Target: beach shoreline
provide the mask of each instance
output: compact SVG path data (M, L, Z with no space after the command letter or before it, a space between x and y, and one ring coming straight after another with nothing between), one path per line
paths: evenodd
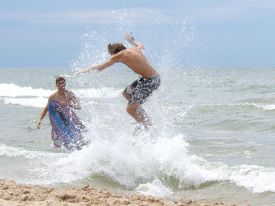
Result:
M193 201L189 199L183 199L179 201L173 201L151 196L147 196L136 194L127 195L117 194L113 192L108 191L104 189L98 189L92 188L89 184L83 187L67 188L57 188L34 185L20 184L13 181L4 180L0 180L0 206L21 206L25 205L40 206L62 206L60 205L68 206L72 206L76 205L87 206L93 205L118 206L126 205L131 206L137 205L142 206L150 205L155 206L161 206L165 205L170 206L230 206L221 202L210 203L204 202L199 202Z

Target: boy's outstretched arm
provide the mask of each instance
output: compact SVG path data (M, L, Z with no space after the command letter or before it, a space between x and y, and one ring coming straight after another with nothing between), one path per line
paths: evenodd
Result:
M111 61L113 60L109 60L105 62L97 65L93 65L89 67L81 69L82 70L77 71L76 75L77 74L79 74L91 72L101 71L108 67L109 67L115 63L116 62Z

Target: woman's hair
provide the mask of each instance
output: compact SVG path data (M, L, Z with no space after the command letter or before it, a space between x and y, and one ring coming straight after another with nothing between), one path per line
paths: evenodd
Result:
M113 44L108 44L108 50L111 55L116 54L121 51L127 48L122 44L120 43L115 43Z

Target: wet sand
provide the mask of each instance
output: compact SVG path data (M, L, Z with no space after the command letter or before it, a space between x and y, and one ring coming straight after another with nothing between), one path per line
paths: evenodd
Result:
M125 205L132 206L165 206L226 206L232 206L221 202L211 203L213 204L196 202L187 199L176 202L154 197L135 194L129 195L114 194L106 190L95 189L88 185L84 187L72 188L64 188L66 189L45 187L33 185L18 184L12 181L0 180L0 206L21 206L25 205L32 206L88 206L96 205L103 206L121 206Z

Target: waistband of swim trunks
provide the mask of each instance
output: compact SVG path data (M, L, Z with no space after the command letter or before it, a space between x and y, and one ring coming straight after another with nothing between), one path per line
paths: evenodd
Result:
M151 80L156 78L160 78L160 75L157 73L154 74L154 75L149 78L145 78L141 77L141 79L147 80Z

